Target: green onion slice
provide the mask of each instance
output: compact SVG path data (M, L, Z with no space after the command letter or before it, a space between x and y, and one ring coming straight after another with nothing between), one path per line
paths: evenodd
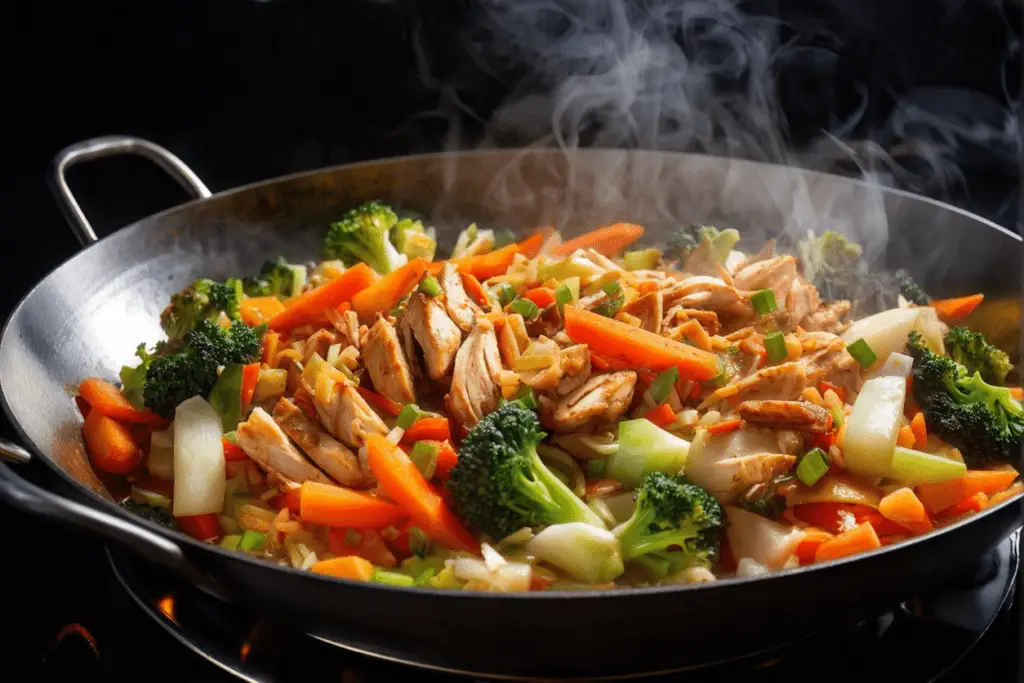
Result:
M773 289L762 289L755 293L751 298L751 302L756 312L761 315L769 314L778 309Z
M779 362L788 358L788 353L784 336L781 331L776 330L765 335L764 342L770 362Z
M529 299L519 298L512 302L510 306L510 312L521 314L525 320L533 320L539 313L539 309L537 305Z
M420 291L430 297L437 297L442 291L439 282L434 276L427 276L422 281L419 286Z
M679 379L679 373L678 368L673 366L659 373L648 389L652 398L656 405L660 405L668 399L670 391Z
M813 486L828 472L831 462L827 453L820 448L815 448L804 454L797 466L796 473L801 482L808 486Z
M847 350L860 366L865 369L872 365L877 360L877 356L864 339L858 339L847 346Z
M396 425L405 431L416 421L422 416L422 412L416 404L407 404L402 409L398 415Z

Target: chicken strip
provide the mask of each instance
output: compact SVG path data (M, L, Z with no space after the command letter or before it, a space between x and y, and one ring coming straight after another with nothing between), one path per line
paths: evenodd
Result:
M641 321L641 328L660 335L663 319L663 294L658 290L633 299L620 310L636 317Z
M797 398L808 384L808 378L805 366L799 360L763 368L712 393L698 406L698 410L703 410L722 401L728 400L730 405L735 405L744 400L763 399L774 399L785 400Z
M785 309L789 316L789 320L794 326L802 321L805 317L819 308L821 302L816 288L798 275L793 280L785 302Z
M782 255L767 259L750 263L736 272L733 278L735 289L752 292L767 289L773 290L779 309L785 309L788 295L797 275L797 261L792 255Z
M359 460L356 454L329 434L318 424L287 398L281 398L273 410L274 419L281 428L301 449L314 462L336 481L344 486L357 487L368 485L370 479L360 466Z
M352 386L338 382L327 394L331 399L325 401L323 397L324 392L318 392L303 380L303 386L312 398L313 406L319 421L331 435L353 448L359 448L363 446L368 435L374 433L384 435L389 431L386 425Z
M554 391L557 396L565 396L575 391L585 384L591 373L591 367L589 347L585 344L577 344L560 350L560 361L561 379Z
M828 332L840 336L850 325L849 321L844 323L843 319L851 309L851 302L846 300L839 300L820 305L812 312L804 316L800 321L800 326L808 332L821 331Z
M451 262L446 262L438 276L439 283L444 294L445 307L452 321L465 332L470 332L473 328L475 317L483 312L470 298L464 287L461 276L455 264Z
M289 440L287 436L269 414L261 408L257 407L251 413L247 421L239 425L236 431L238 443L245 453L265 471L274 472L287 479L300 484L306 481L325 483L331 483L331 479L309 462Z
M497 340L492 324L482 317L477 323L456 356L453 379L450 391L445 400L448 412L467 429L475 425L485 416L496 409L502 393L497 378L502 369Z
M846 349L846 343L839 337L828 332L806 332L797 336L803 346L803 353L798 362L804 366L807 386L814 386L823 381L827 381L855 392L859 391L862 383L862 375L860 367Z
M739 500L751 487L771 481L774 477L790 470L798 458L791 454L777 452L779 441L771 430L745 428L721 435L711 435L700 428L687 456L686 475L692 482L706 489L720 502L727 503Z
M755 314L750 300L753 292L744 291L729 285L719 278L707 276L694 276L681 281L664 295L664 306L670 308L677 306L707 310L716 312L721 322L731 319L736 327L741 323L749 324Z
M306 339L303 349L303 363L307 364L315 353L323 358L326 357L329 347L336 342L336 337L335 333L327 329L320 329L315 332Z
M806 401L770 400L749 400L739 404L736 409L740 417L748 423L779 429L788 429L816 433L823 433L829 430L832 424L829 413L825 408Z
M391 400L401 404L414 403L416 399L411 370L399 341L396 329L386 318L379 316L367 336L364 352L364 362L374 387L378 392Z
M562 399L555 401L543 396L539 398L541 409L541 421L547 427L557 432L566 433L576 431L585 425L592 426L612 423L620 417L629 406L638 375L632 371L618 371L593 376L578 389Z
M434 381L443 377L450 371L462 338L460 330L447 314L443 304L436 298L427 297L425 294L417 292L411 296L401 323L408 344L414 339L422 351L427 376Z

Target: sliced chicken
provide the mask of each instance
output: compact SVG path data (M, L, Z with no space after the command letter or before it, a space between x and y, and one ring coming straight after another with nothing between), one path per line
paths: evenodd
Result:
M330 478L310 463L290 441L287 435L266 411L258 407L251 412L247 421L238 426L236 433L239 444L249 458L256 462L263 470L276 473L288 480L301 484L306 481L325 483L331 483Z
M779 442L772 430L743 428L726 434L713 436L703 429L699 429L687 456L686 475L692 482L706 489L720 502L727 503L736 501L753 486L768 482L776 476L786 472L796 463L796 456L778 452Z
M765 399L774 399L785 400L797 398L808 384L808 378L805 366L799 360L766 367L715 391L702 401L698 409L702 410L725 400L731 405L735 405L744 400Z
M401 323L408 331L406 335L408 344L413 338L421 350L428 378L435 380L445 376L451 368L462 339L460 330L448 315L443 304L436 298L432 298L417 292L411 296Z
M860 390L862 379L860 367L846 349L846 344L839 336L826 332L806 332L797 336L803 345L803 353L798 362L802 364L805 370L807 386L814 386L824 380L856 392Z
M318 392L303 380L303 386L312 398L313 406L319 421L331 435L353 448L359 448L363 446L368 435L375 433L384 435L389 431L386 425L352 386L344 383L336 383L329 392ZM325 394L330 397L328 401L323 398Z
M745 267L755 263L773 258L775 256L776 244L776 240L772 239L764 244L760 251L738 262L733 270L734 275Z
M315 332L306 339L303 349L303 364L308 363L314 354L316 354L323 358L327 357L329 347L336 342L336 336L333 331L326 329L320 329Z
M502 369L497 340L493 327L489 321L481 317L456 355L454 374L450 391L445 400L449 413L468 429L475 425L485 416L497 408L501 393L498 376Z
M660 335L663 321L663 294L658 290L633 299L620 310L636 317L641 321L642 328Z
M822 331L840 335L850 326L850 322L843 322L843 318L851 311L851 302L844 300L840 300L820 305L812 312L804 316L800 321L800 327L807 331Z
M577 344L560 350L561 359L560 363L561 379L555 389L556 396L565 396L577 390L589 379L591 372L591 367L589 347L584 344Z
M765 289L772 289L775 295L777 305L781 310L786 308L787 298L797 273L797 261L792 255L780 255L772 258L751 263L737 271L733 278L735 287L739 290L753 292Z
M374 387L378 392L391 400L401 404L414 403L416 399L411 370L401 345L394 325L382 316L378 316L377 320L369 331L364 348L364 361Z
M821 302L816 288L798 275L793 280L785 302L785 309L793 326L801 322L805 317L819 308Z
M637 377L634 371L620 371L592 376L579 388L558 401L540 397L541 413L541 420L544 425L558 432L573 432L584 426L596 426L613 422L625 412L631 401Z
M709 335L713 335L717 334L720 328L719 320L717 315L714 311L710 311L698 309L690 309L679 306L674 307L665 315L663 323L663 330L673 329L681 325L690 320L697 320L700 325L706 330ZM750 328L752 333L754 328Z
M316 422L287 398L281 398L273 409L273 418L281 428L311 460L337 482L346 486L359 487L368 484L371 478L360 466L359 459L355 453L333 437Z
M454 263L447 262L442 268L438 276L439 282L445 297L444 302L448 314L458 327L467 332L472 331L475 317L483 312L470 298L464 287L460 273Z
M349 310L342 313L329 313L329 320L339 334L344 338L340 341L346 345L354 346L357 350L361 349L361 343L362 335L358 315L355 311ZM366 329L364 325L362 329Z
M830 413L824 408L809 402L780 400L749 400L739 404L736 409L740 417L748 423L761 426L817 433L825 433L831 426Z
M694 276L681 281L664 295L664 305L671 307L678 305L687 308L695 308L716 312L721 320L727 319L749 321L754 317L754 312L750 299L753 292L743 291L724 282L721 278L706 276Z

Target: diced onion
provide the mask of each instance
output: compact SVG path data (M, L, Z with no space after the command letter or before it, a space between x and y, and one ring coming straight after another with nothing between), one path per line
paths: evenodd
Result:
M866 381L857 397L846 423L846 432L843 443L843 455L846 469L856 474L868 477L883 477L889 474L899 428L902 424L906 385L904 378L888 376L874 378Z
M736 573L736 577L751 577L761 575L768 573L768 568L754 560L748 557L738 559Z
M797 545L805 536L805 532L790 526L779 523L738 507L726 506L725 510L728 521L726 532L730 548L735 556L753 560L769 569L780 569L793 553Z
M174 443L173 426L163 431L155 431L151 434L150 449L147 459L147 469L150 475L158 479L169 481L174 479Z
M895 352L890 355L888 359L871 377L889 376L896 377L905 378L910 376L912 371L913 359L909 356L900 352Z
M225 459L221 440L223 431L220 417L212 406L199 396L195 396L180 404L175 411L174 428L174 481L173 516L187 516L220 512L223 506L225 487Z
M253 401L262 401L280 397L285 394L287 385L287 369L261 369L258 378L253 397Z
M507 564L507 562L503 556L487 543L481 543L481 552L486 566L489 571L493 572L503 565Z

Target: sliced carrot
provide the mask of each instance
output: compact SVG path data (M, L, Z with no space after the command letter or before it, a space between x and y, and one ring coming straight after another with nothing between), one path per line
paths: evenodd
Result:
M397 417L402 409L401 405L383 396L361 386L358 386L357 391L367 402L372 407L380 412L392 417Z
M982 511L988 504L989 499L988 495L982 492L978 492L937 514L936 518L942 521L946 521L958 518L968 514Z
M792 508L793 515L801 521L823 530L837 534L857 524L870 523L879 535L902 534L910 533L905 527L887 519L868 506L844 503L821 502L801 504Z
M392 310L399 301L413 290L420 281L426 271L428 262L420 258L415 258L354 295L351 299L352 309L361 317L365 318L377 313L385 314Z
M276 509L287 509L293 514L297 516L301 514L301 490L300 485L283 491L269 500L269 504Z
M275 363L280 344L280 335L276 332L267 332L264 336L262 347L261 362L269 367L273 367Z
M918 498L910 488L905 487L889 493L880 500L878 512L884 517L910 530L916 534L925 533L933 529L933 524L924 506Z
M649 280L638 282L637 287L638 294L643 295L649 294L654 292L658 290L658 286L656 282Z
M531 301L542 310L555 303L555 298L554 293L551 289L544 287L538 287L525 292L522 296Z
M371 434L367 440L369 465L380 486L415 522L429 536L442 545L451 549L477 553L480 545L443 501L441 497L428 483L406 454L380 434Z
M111 383L100 378L92 377L84 379L80 384L78 391L81 398L87 402L91 408L110 418L124 422L150 425L162 428L168 426L168 421L149 410L138 410L126 399L118 388Z
M316 288L291 299L286 308L271 319L269 325L271 330L286 332L304 325L322 322L326 319L325 310L335 309L341 304L348 301L374 284L376 277L372 269L364 263L360 263L347 270L339 276Z
M460 273L463 286L469 296L480 306L488 306L490 301L486 291L478 279L471 273Z
M534 258L539 252L545 241L546 237L544 231L539 231L528 237L517 244L518 252L529 258Z
M1020 401L1024 400L1024 388L1020 387L1009 387L1011 395L1016 400Z
M604 497L621 489L624 484L614 479L605 478L590 482L586 486L586 496L588 500L598 498Z
M991 495L989 499L988 507L991 507L1010 499L1024 492L1024 483L1018 481L1005 490Z
M375 565L389 568L396 566L397 560L394 554L389 550L380 534L376 530L369 528L352 529L338 528L332 528L329 532L328 542L330 551L339 556L356 556L364 558ZM355 544L350 543L357 540Z
M175 517L175 520L185 533L200 541L206 541L218 538L222 533L217 514L213 513Z
M83 438L90 462L98 469L111 474L126 474L137 468L143 458L143 452L133 437L130 427L105 415L98 409L92 409L86 418L83 427Z
M336 527L359 527L378 528L388 526L402 519L405 515L399 507L369 494L333 485L307 481L302 484L300 498L300 516L304 522Z
M312 572L319 574L338 578L361 581L371 581L374 574L374 566L366 559L353 555L349 555L316 562L310 568Z
M719 373L719 360L716 355L604 316L571 306L564 306L565 331L574 342L588 344L592 354L596 353L609 362L615 360L637 367L644 367L656 372L677 366L681 377L701 381L711 379Z
M607 371L611 368L610 364L600 356L592 353L591 356L591 363L597 370L602 372Z
M910 427L914 437L914 448L923 449L927 443L927 429L923 413L917 412L911 420Z
M519 243L508 245L500 249L481 255L451 259L461 274L469 274L481 281L499 275L504 274L514 261L517 254L522 254L530 258L536 255L544 241L544 233L537 233ZM428 264L428 272L435 274L439 271L445 262L441 261Z
M446 441L438 445L439 450L435 472L435 477L443 482L447 481L451 469L457 464L458 458L457 454L449 441Z
M246 453L238 444L226 439L222 438L222 444L226 463L227 462L241 462L249 459Z
M709 435L717 435L726 434L739 429L743 423L741 418L732 418L727 420L726 420L704 427Z
M933 515L966 500L977 493L994 494L1004 490L1010 486L1018 476L1017 471L1009 467L991 470L968 470L963 477L945 482L924 484L917 487L917 495L929 513Z
M874 527L869 523L862 523L820 544L815 553L814 562L823 562L853 555L879 548L881 544Z
M423 440L444 442L451 438L449 420L444 417L426 417L418 420L411 425L404 433L402 440L409 443L413 443Z
M984 298L984 294L979 293L970 296L931 301L930 306L935 309L940 319L948 324L955 323L961 321L970 315L982 302Z
M80 395L76 395L74 398L77 407L83 419L88 416L89 411L90 412L91 408L90 404Z
M652 422L660 427L664 427L675 422L676 418L675 414L668 403L665 403L648 412L645 416L646 419Z
M592 248L607 257L615 257L644 235L644 227L628 223L617 223L612 225L600 228L568 240L562 243L551 252L553 256L568 256L577 250Z
M268 323L277 315L285 310L285 306L277 297L271 296L263 297L252 297L243 301L240 306L240 314L243 322L250 327L254 327L262 323Z
M910 536L897 534L897 535L880 536L879 539L880 542L883 547L908 540Z
M911 448L914 446L916 439L914 432L910 426L904 425L899 428L897 435L897 445L906 448Z
M836 393L839 399L845 402L846 396L846 390L842 387L826 381L823 381L818 383L818 389L821 394L824 395L826 391L831 390Z
M823 543L833 538L833 534L827 532L813 527L810 527L802 530L806 533L804 537L798 544L795 553L801 565L804 565L813 563L817 549Z
M252 363L244 366L243 370L241 386L241 403L243 412L247 411L251 403L259 377L260 367L260 363Z

